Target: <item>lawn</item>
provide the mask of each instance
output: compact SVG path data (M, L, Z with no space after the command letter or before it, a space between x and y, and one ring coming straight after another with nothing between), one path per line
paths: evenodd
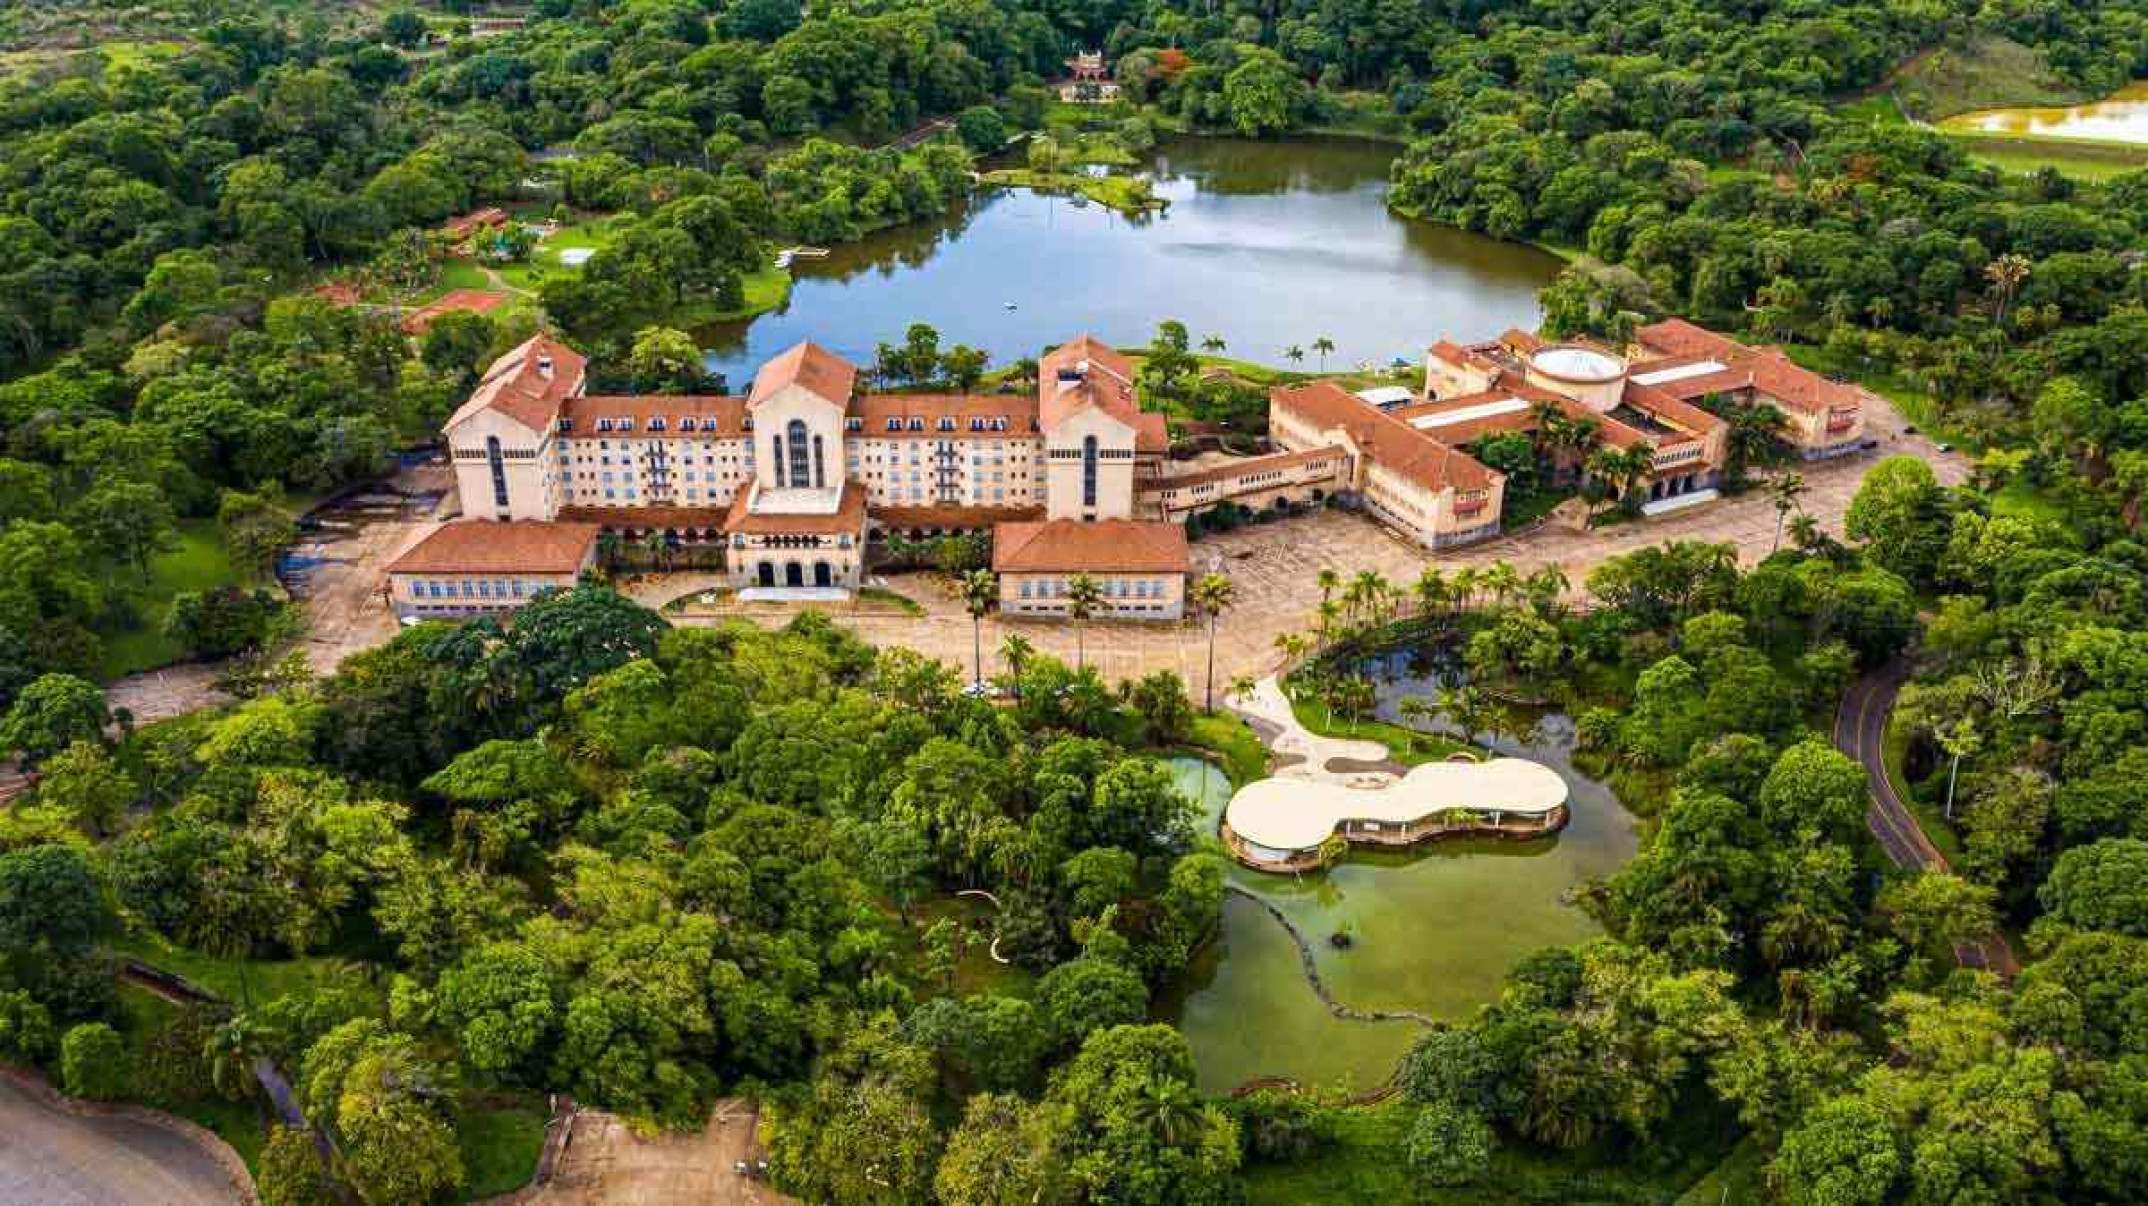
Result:
M993 904L983 898L939 895L912 904L910 926L902 926L891 905L885 910L896 929L894 936L898 957L914 967L921 951L921 936L936 920L955 919L963 928L963 940L952 991L956 995L991 994L1028 999L1034 988L1035 975L1019 965L1001 964L991 958L989 948L995 926ZM919 997L939 996L940 988L937 984L917 983Z
M108 944L115 954L132 957L151 967L183 977L203 989L227 1000L264 1002L284 995L307 993L340 977L344 963L328 957L306 957L289 960L242 960L222 958L174 944L160 935L144 931L126 935Z
M540 1099L488 1101L462 1113L457 1126L457 1137L465 1170L464 1199L475 1200L508 1193L525 1186L532 1178L545 1141L547 1117Z
M173 597L180 593L211 590L232 581L232 570L213 519L180 520L176 544L151 558L147 586L130 570L120 570L124 587L134 591L136 623L123 630L102 632L105 642L98 673L107 680L176 663L186 657L186 651L161 631Z
M1952 130L1941 127L1941 132L1964 147L1971 157L2014 174L2030 174L2048 167L2067 175L2090 181L2105 180L2148 167L2148 146L2023 134L2001 134Z
M2069 517L2065 506L2033 483L2017 477L1990 497L1993 514L2065 524Z
M1418 1203L1439 1206L1482 1206L1513 1203L1668 1203L1721 1162L1733 1142L1704 1111L1681 1111L1664 1137L1677 1156L1667 1167L1640 1167L1633 1151L1604 1143L1574 1152L1560 1152L1506 1143L1495 1149L1488 1174L1477 1185L1445 1190L1427 1186L1402 1157L1417 1108L1399 1098L1375 1107L1336 1110L1337 1141L1331 1148L1308 1159L1285 1165L1253 1165L1243 1171L1249 1202L1254 1206L1328 1202ZM1730 1202L1754 1200L1732 1196Z
M1234 714L1219 710L1216 714L1196 716L1189 744L1219 755L1225 774L1235 786L1265 777L1267 770L1267 750L1246 722Z
M1307 692L1305 697L1292 699L1293 712L1301 725L1317 734L1339 738L1374 741L1386 745L1390 756L1400 763L1411 766L1442 760L1457 752L1483 753L1479 748L1441 734L1421 732L1385 721L1337 716Z
M1096 202L1123 213L1137 213L1157 205L1148 181L1143 177L1118 175L1093 176L1073 173L1045 173L1024 168L1005 168L983 173L980 179L987 186L1024 187L1046 192L1075 192Z

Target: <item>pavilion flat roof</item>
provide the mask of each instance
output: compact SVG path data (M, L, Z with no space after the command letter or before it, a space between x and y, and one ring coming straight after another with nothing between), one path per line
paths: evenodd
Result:
M1551 768L1523 758L1496 758L1483 762L1438 762L1419 765L1390 786L1369 789L1287 775L1258 780L1237 791L1227 806L1224 821L1244 840L1273 850L1294 851L1317 847L1347 821L1369 821L1402 825L1451 809L1463 808L1535 816L1551 813L1568 801L1567 783Z

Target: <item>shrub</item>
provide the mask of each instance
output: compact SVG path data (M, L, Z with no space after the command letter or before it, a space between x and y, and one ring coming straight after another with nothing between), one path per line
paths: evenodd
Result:
M1478 1112L1442 1102L1424 1107L1413 1124L1405 1146L1410 1166L1433 1186L1452 1187L1469 1184L1482 1177L1488 1168L1494 1141L1490 1127Z
M91 1100L108 1101L122 1097L126 1087L126 1056L120 1036L109 1026L99 1021L77 1025L66 1032L61 1044L61 1071L63 1088L71 1095Z

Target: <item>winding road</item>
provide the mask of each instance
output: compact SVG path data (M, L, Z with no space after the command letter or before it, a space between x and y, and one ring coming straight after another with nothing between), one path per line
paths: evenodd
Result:
M78 1206L136 1206L145 1202L181 1206L239 1203L252 1200L233 1181L231 1173L196 1144L175 1131L128 1115L75 1114L6 1077L0 1077L0 1202Z
M1910 672L1908 660L1898 658L1856 680L1845 694L1835 720L1834 741L1838 748L1858 761L1866 771L1872 799L1867 821L1883 849L1899 867L1921 871L1951 871L1948 860L1932 843L1896 791L1887 772L1884 749L1887 722L1900 689ZM1955 947L1956 960L1963 966L1991 970L2011 980L2020 970L2019 962L2003 934L1995 932L1981 942Z

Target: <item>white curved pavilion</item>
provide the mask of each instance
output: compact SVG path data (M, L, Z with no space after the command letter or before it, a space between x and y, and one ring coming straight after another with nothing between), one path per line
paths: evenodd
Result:
M1496 758L1481 762L1442 762L1419 765L1387 787L1361 788L1324 780L1286 775L1255 781L1238 790L1224 810L1225 842L1249 865L1270 870L1293 870L1320 863L1323 848L1334 834L1354 843L1403 847L1442 834L1479 833L1528 837L1554 831L1566 823L1568 791L1564 780L1549 767L1523 758Z

